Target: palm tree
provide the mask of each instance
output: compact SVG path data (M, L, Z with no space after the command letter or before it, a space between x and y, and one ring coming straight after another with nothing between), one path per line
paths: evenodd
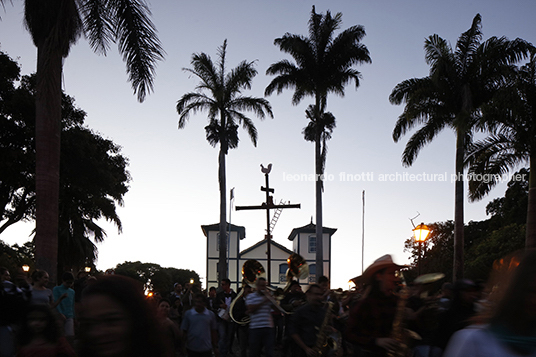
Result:
M471 165L469 169L469 177L475 178L469 181L469 200L474 201L482 199L497 183L501 181L504 174L524 163L528 163L530 168L529 175L529 189L526 228L525 248L536 248L536 52L532 51L529 62L516 71L516 75L512 79L489 105L484 108L486 124L493 133L483 140L476 142L469 147L467 160Z
M82 34L88 39L93 50L106 55L111 42L116 42L126 64L128 76L140 103L151 90L152 92L156 61L163 59L163 51L150 18L150 12L144 0L53 0L49 1L25 0L24 21L37 49L36 141L36 233L35 238L37 267L47 270L51 275L51 280L55 281L58 245L58 214L61 108L61 81L63 65L62 60L68 56L70 49ZM0 5L6 3L0 0Z
M402 156L402 161L405 166L411 166L422 148L436 137L444 128L449 127L456 131L455 188L455 217L453 278L458 279L463 277L464 217L463 209L464 161L467 145L471 143L477 119L480 115L482 106L490 101L496 91L504 82L505 77L512 69L511 65L524 57L529 45L521 39L510 41L503 37L493 37L482 43L481 17L478 13L474 18L471 27L459 37L454 51L448 42L436 34L426 38L424 47L426 61L430 66L430 73L428 77L408 79L398 84L393 90L389 99L392 104L405 104L404 112L399 116L393 132L393 138L396 142L413 127L421 126L419 130L410 137Z
M218 50L218 63L213 63L211 57L204 53L193 54L191 61L192 69L186 67L184 70L193 74L200 79L195 92L185 93L177 103L176 108L179 115L179 129L184 128L191 114L200 111L207 111L209 124L205 128L207 141L214 147L219 144L219 167L218 172L220 196L219 251L218 278L220 282L228 276L226 259L227 247L226 196L226 163L225 158L229 150L237 147L239 142L238 129L238 123L246 130L255 147L257 143L257 131L252 120L241 112L244 111L251 111L262 120L268 115L273 118L273 114L269 102L262 98L258 98L242 95L243 89L251 89L251 83L257 72L253 62L244 61L227 73L225 62L227 39L223 44Z
M335 125L334 117L330 114L332 123L327 126L323 125L326 119L324 111L327 107L327 99L328 93L334 93L342 97L346 85L353 81L358 88L359 84L360 72L351 67L358 64L371 62L368 49L360 41L366 35L363 26L352 26L335 36L335 31L339 29L342 22L342 13L336 13L333 17L329 10L325 15L316 12L313 5L309 25L309 37L287 33L280 38L275 39L274 44L279 46L280 50L289 54L293 57L295 63L288 60L282 60L273 64L265 72L270 75L277 75L266 88L265 95L269 95L276 91L279 95L284 89L295 88L291 103L297 106L306 95L315 98L315 103L307 109L306 116L312 121L303 131L306 140L315 141L315 176L316 220L316 274L317 278L323 275L323 244L322 199L324 166L326 149L324 145Z
M37 266L54 274L57 262L59 176L61 110L61 82L63 59L67 57L70 50L82 33L87 37L93 50L99 53L106 54L111 42L116 42L127 66L128 77L141 103L148 92L152 91L156 60L163 59L163 52L150 19L150 11L143 0L113 0L109 1L87 0L59 0L47 1L25 0L24 21L37 49L36 141L36 233L35 237Z

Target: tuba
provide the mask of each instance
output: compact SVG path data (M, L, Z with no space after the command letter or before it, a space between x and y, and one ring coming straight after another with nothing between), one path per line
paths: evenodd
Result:
M243 286L248 285L253 287L258 278L265 276L265 272L264 268L261 263L256 260L250 259L245 262L242 267L242 274L243 278L242 283ZM233 311L236 303L242 296L244 292L244 288L243 287L236 297L231 303L229 310L229 315L232 320L238 324L243 325L249 323L250 317L245 317L240 320L235 319Z
M283 290L287 292L294 277L298 279L297 280L305 278L309 275L309 268L307 263L304 258L300 255L296 253L292 253L287 259L288 268L286 273L287 283Z

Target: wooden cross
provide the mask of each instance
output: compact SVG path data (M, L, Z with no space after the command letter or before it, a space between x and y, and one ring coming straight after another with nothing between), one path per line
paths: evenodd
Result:
M261 163L261 170L265 175L265 187L261 186L260 190L266 192L266 201L259 206L237 206L234 208L238 211L239 210L258 210L262 209L266 210L266 219L267 225L265 238L267 242L267 279L269 286L271 283L271 240L272 238L270 228L270 210L273 209L302 208L300 204L293 204L275 205L273 201L273 196L269 195L274 193L274 189L269 187L269 174L273 164L269 164L265 169Z

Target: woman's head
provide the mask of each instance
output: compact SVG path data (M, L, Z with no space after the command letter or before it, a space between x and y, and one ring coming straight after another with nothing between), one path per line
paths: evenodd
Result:
M49 276L47 272L46 271L37 269L31 275L32 282L35 284L39 284L43 286L47 285L49 281Z
M20 332L19 337L20 344L23 346L27 344L36 336L44 337L49 342L54 343L58 341L60 334L57 322L49 306L47 305L31 305L26 312Z
M160 345L158 335L157 324L154 318L154 314L144 296L142 284L132 279L117 275L100 276L98 280L86 288L82 294L81 333L82 340L80 356L161 356L159 349Z

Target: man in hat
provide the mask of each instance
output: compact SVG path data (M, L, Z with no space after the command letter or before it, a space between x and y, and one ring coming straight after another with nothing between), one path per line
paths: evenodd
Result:
M383 255L368 267L359 280L359 284L366 286L362 299L351 309L346 330L346 337L348 341L354 344L356 348L368 352L367 356L387 356L388 352L400 347L399 342L392 337L393 324L397 310L398 298L395 294L399 281L397 273L403 266L395 264L390 255Z

